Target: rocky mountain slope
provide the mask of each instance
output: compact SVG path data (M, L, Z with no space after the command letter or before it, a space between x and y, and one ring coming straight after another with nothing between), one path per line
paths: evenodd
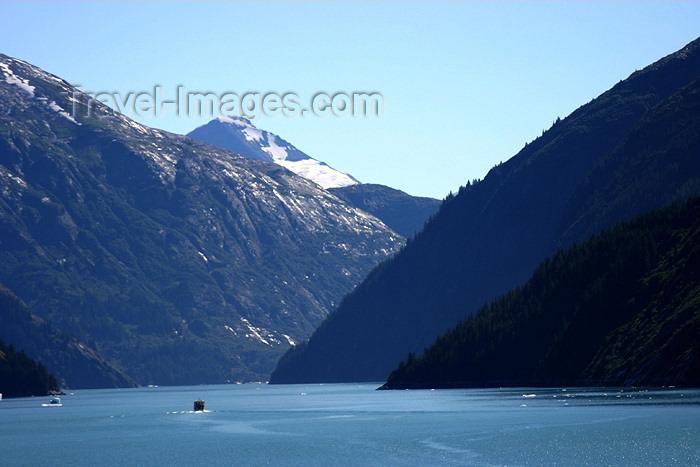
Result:
M675 200L682 200L699 192L698 79L700 75L700 40L696 40L677 52L637 72L554 125L508 161L493 168L482 181L462 187L456 196L447 198L436 217L396 257L375 269L340 305L315 332L307 344L298 346L281 359L270 382L345 381L383 380L408 352L419 354L441 334L501 294L525 282L537 265L550 255L605 228Z
M141 384L177 384L264 380L280 354L291 345L306 338L336 304L375 265L395 252L404 240L375 217L345 203L316 185L276 164L254 160L193 139L145 127L79 93L61 79L20 60L0 54L0 281L37 314L67 335L89 343L105 360ZM58 373L74 388L74 381L65 373Z
M378 184L370 184L362 183L328 190L342 200L371 214L382 220L389 227L406 238L412 237L423 228L432 215L436 213L440 205L440 201L432 198L412 196L402 191Z
M342 200L377 217L393 230L405 237L412 237L438 209L440 201L432 198L416 197L386 186L377 184L362 184L350 175L332 168L323 162L315 160L291 144L274 134L256 127L247 119L238 117L219 117L190 132L188 136L231 150L248 157L277 163L325 188Z
M61 376L59 382L61 387L91 388L122 387L136 386L136 382L104 360L94 347L64 333L50 323L35 314L17 297L5 287L0 284L0 339L11 343L14 347L39 360L47 367Z
M239 154L256 159L276 163L303 177L308 179L327 189L353 185L359 182L351 176L329 166L325 163L312 158L275 134L258 128L247 119L242 117L221 116L189 132L187 136L231 150Z

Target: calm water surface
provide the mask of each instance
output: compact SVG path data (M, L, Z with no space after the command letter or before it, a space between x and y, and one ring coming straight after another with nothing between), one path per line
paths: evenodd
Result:
M7 399L0 401L0 466L97 465L268 465L413 466L440 465L507 466L528 465L700 466L700 390L569 389L511 389L411 391L374 391L379 384L345 385L233 385L74 391L62 397L63 407L41 407L44 398ZM207 413L192 413L194 399L205 399Z

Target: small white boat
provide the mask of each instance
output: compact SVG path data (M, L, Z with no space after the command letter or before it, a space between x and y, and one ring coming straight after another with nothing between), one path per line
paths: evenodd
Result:
M53 396L49 399L49 403L44 403L43 402L42 407L61 407L62 405L61 400L59 397Z

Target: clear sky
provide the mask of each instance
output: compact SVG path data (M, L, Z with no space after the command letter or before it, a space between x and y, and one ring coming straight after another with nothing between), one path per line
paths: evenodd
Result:
M643 1L541 2L160 2L0 2L0 52L30 62L90 92L129 93L151 92L158 85L165 99L174 98L178 88L218 94L295 93L304 106L316 93L380 92L385 103L382 117L295 116L260 117L253 123L284 138L312 156L365 182L382 183L413 194L441 198L473 178L483 178L492 166L511 157L559 117L563 117L639 69L680 48L700 35L700 2ZM212 116L177 116L174 111L135 119L147 125L183 134L210 120Z

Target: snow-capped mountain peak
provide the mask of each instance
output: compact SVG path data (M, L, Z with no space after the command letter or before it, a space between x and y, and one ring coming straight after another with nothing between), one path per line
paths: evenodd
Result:
M258 128L247 119L242 117L220 116L206 124L197 128L191 132L187 136L217 145L234 151L245 156L265 161L274 162L301 176L314 182L326 189L343 187L358 184L357 180L348 174L335 169L322 162L312 158L275 134Z
M220 116L216 119L220 124L231 125L240 129L244 133L246 141L254 141L263 142L264 138L263 131L255 127L248 119L241 117Z

